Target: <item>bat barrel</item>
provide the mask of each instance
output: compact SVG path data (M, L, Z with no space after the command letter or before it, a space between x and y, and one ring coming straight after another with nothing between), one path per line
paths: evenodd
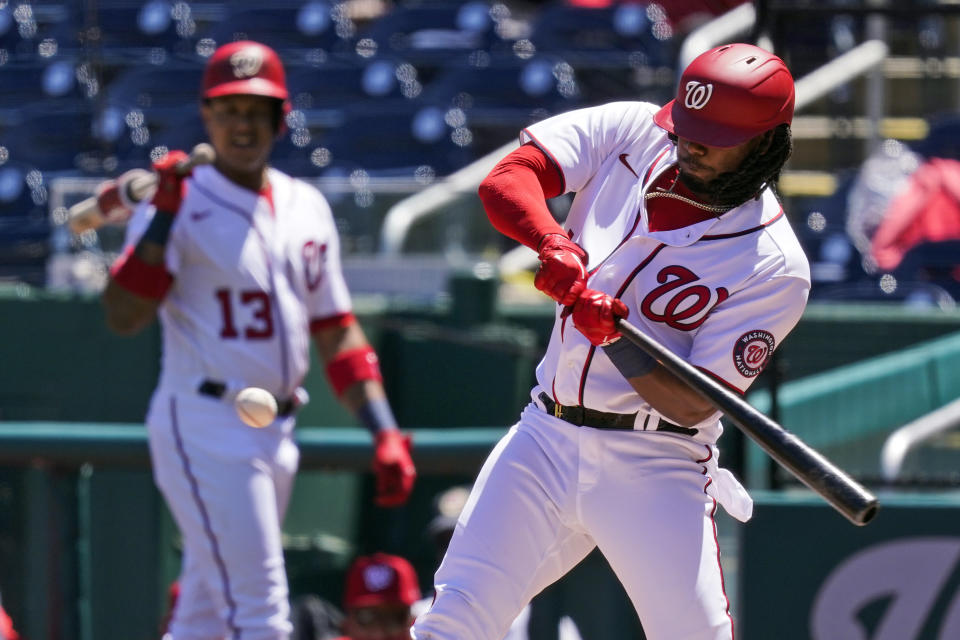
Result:
M758 411L743 416L727 413L729 419L756 442L769 455L812 490L817 493L854 524L862 526L870 522L875 516L879 507L878 499L842 470L797 437Z
M807 444L752 406L739 396L728 390L621 318L618 322L618 328L624 337L649 354L719 410L769 455L812 490L817 493L855 525L862 526L874 519L879 507L878 499L844 472Z

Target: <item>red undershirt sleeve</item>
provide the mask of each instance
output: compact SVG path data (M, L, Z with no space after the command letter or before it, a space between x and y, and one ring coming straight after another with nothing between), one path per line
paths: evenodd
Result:
M536 251L543 237L552 233L566 234L546 205L546 199L561 195L563 180L559 169L534 143L527 143L510 153L495 166L480 185L478 193L491 223L501 233Z

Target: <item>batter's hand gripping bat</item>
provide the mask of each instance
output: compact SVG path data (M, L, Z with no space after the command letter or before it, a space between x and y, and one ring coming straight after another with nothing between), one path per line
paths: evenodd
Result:
M816 492L855 525L862 526L873 520L879 506L877 498L844 472L796 436L756 409L739 396L725 388L624 320L619 318L616 325L624 337L647 353L721 411L742 431L757 443L764 451L812 490Z
M100 210L97 196L92 196L72 205L68 211L68 223L72 231L78 234L90 229L96 229L109 222L104 212ZM126 187L127 191L126 195L130 202L139 202L150 195L156 184L157 180L156 174L151 172L143 175L139 175L130 180ZM200 143L193 148L189 156L178 168L179 173L187 173L195 166L201 164L211 164L215 159L215 150L209 143Z

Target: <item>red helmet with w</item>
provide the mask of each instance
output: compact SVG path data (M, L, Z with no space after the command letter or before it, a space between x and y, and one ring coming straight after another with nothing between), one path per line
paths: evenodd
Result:
M202 97L209 98L239 94L264 96L286 101L288 97L284 68L277 53L268 46L252 41L237 41L219 47L212 55L205 68L202 85Z
M781 124L791 124L795 99L794 81L784 62L774 54L753 45L737 43L717 47L696 57L683 72L675 99L663 106L654 116L655 123L667 131L687 140L714 147L733 147Z

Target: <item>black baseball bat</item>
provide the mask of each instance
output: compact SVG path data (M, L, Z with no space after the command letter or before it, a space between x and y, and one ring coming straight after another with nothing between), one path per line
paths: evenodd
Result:
M722 412L742 431L759 445L764 451L812 490L818 494L855 525L862 526L873 520L879 506L877 498L842 470L796 436L749 404L742 398L718 383L670 351L623 319L617 319L618 328L624 337L653 357L662 365Z

